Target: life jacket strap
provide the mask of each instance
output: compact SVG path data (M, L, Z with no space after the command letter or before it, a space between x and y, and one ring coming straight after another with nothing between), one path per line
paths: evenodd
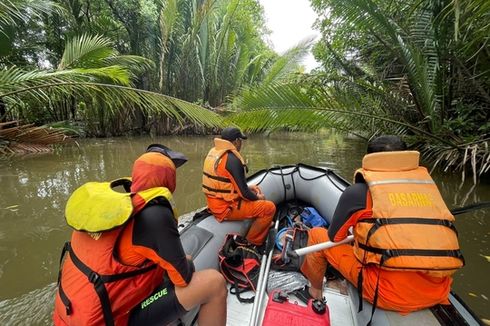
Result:
M359 243L359 248L373 253L382 255L387 261L390 258L402 256L422 256L451 257L460 259L465 264L464 258L460 250L430 249L386 249L374 247ZM409 268L402 268L405 269L411 269ZM419 268L412 268L415 269L421 269ZM427 268L428 271L431 268ZM379 265L382 266L381 262Z
M59 291L60 298L65 307L66 311L66 314L69 315L72 313L72 309L71 302L64 291L62 286L61 281L62 268L61 268L64 257L70 246L70 242L65 242L64 247L63 245L62 252L60 258L60 265L58 274L58 278L57 282Z
M438 225L447 227L454 231L457 236L457 231L452 221L443 219L406 217L402 218L369 218L360 220L359 223L373 223L373 226L369 230L367 234L365 243L358 243L359 248L374 253L382 255L383 262L390 258L401 256L423 256L452 257L460 259L464 267L465 263L464 258L460 250L428 249L388 249L373 247L368 245L370 237L381 227L387 225L405 224ZM411 268L415 270L420 268ZM379 263L381 267L383 264Z
M157 267L156 263L143 268L128 272L118 274L106 275L102 275L97 273L91 269L78 258L71 246L70 242L67 242L63 248L62 259L66 251L68 252L73 263L83 274L87 276L89 282L93 284L96 292L100 300L105 324L109 326L114 326L114 320L111 307L110 299L106 288L104 284L105 283L113 282L132 277L149 271ZM58 280L60 297L62 301L67 309L67 316L71 311L71 303L61 287L61 267Z
M382 226L388 225L407 224L432 225L439 225L447 227L454 231L458 236L458 233L454 224L453 221L448 220L444 219L426 218L406 217L399 218L370 218L362 219L357 222L362 223L371 223L375 225L371 228L366 236L368 240L372 234Z
M202 183L202 187L209 191L219 193L231 193L234 191L230 190L217 189L209 187L203 184Z
M88 275L88 280L93 284L96 292L100 299L104 317L105 325L112 326L114 325L114 323L110 300L107 290L99 274L93 271Z
M93 271L78 258L71 247L70 243L68 243L68 250L71 259L74 264L81 272L87 276L89 282L93 284L96 292L100 300L104 319L105 325L112 326L114 325L114 321L108 293L103 281L99 274Z
M363 295L362 297L363 289L363 277L364 265L362 265L358 275L357 285L358 299L359 304L358 313L360 313L363 309Z
M371 326L372 321L374 316L375 311L376 311L379 294L379 283L381 271L381 268L378 269L375 291L373 299L371 314L370 319L367 325L367 326ZM381 265L384 264L385 260L385 257L383 256L380 263Z
M203 172L204 175L209 178L212 179L227 183L231 183L231 180L229 178L218 176L212 175L205 172Z
M359 314L363 309L363 298L362 294L363 290L363 274L364 268L366 265L366 263L367 251L364 251L363 258L361 264L361 268L359 272L358 278L358 282L357 286L358 294L359 307L358 312ZM366 245L368 241L370 236L369 233L366 239Z

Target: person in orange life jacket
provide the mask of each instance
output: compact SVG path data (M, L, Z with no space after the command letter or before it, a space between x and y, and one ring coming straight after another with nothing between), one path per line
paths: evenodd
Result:
M305 294L318 299L322 297L323 279L328 262L349 281L357 287L360 295L373 304L373 314L376 305L384 309L407 313L440 304L447 304L452 280L450 275L464 264L460 251L453 223L454 218L446 207L436 186L425 168L419 166L419 153L415 151L408 151L405 143L398 136L381 136L369 142L367 153L364 157L362 167L355 174L355 183L345 189L339 200L329 229L314 228L309 231L308 245L329 241L339 241L347 237L350 227L354 230L354 245L344 244L307 255L301 269L312 285Z
M268 233L276 208L273 202L266 200L259 187L255 185L248 186L245 179L246 166L243 158L240 153L243 140L248 138L237 128L229 127L222 130L220 138L214 138L214 146L207 155L204 162L202 188L207 200L208 208L218 221L231 220L255 219L252 224L247 234L247 240L256 245L262 245Z
M190 256L186 256L180 241L176 218L172 207L172 203L162 197L158 197L146 202L139 192L158 187L165 187L173 193L176 186L176 168L187 161L184 155L159 144L149 145L146 153L142 155L134 162L131 187L133 210L133 216L121 228L112 255L117 263L126 266L144 266L151 264L157 266L150 273L156 274L145 283L139 283L135 288L129 282L113 298L111 285L119 282L106 283L110 301L109 310L112 314L115 325L164 325L176 320L190 310L200 305L198 320L199 325L226 325L226 303L227 291L224 278L218 271L209 269L196 272ZM55 325L86 324L107 324L107 319L101 317L100 301L96 299L85 302L83 307L76 307L76 293L68 293L71 284L85 284L93 293L93 285L86 281L87 277L82 274L82 280L62 280L67 293L73 297L73 312L67 316L63 306L55 304ZM107 271L106 265L115 263L101 261L101 271ZM77 285L79 292L84 292L83 285ZM88 314L84 316L73 318L78 314Z

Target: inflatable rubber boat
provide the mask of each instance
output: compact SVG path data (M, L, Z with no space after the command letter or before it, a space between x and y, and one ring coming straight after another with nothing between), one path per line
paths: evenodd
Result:
M349 183L332 170L301 164L281 166L259 171L247 179L249 185L259 185L266 198L278 205L293 201L305 203L315 208L323 218L330 222L340 196ZM228 221L220 223L211 215L196 217L200 215L188 214L180 218L187 223L181 231L181 238L186 253L192 255L196 270L211 268L219 270L217 254L223 243L226 234L231 233L246 235L250 222L244 221ZM377 308L373 317L372 325L480 325L481 321L475 315L456 294L451 293L450 298L451 306L438 306L402 316L398 313ZM358 313L358 297L356 288L345 280L339 279L331 282L325 282L324 291L328 309L330 325L366 325L371 317L371 305L365 301L363 310ZM253 304L240 303L235 295L228 295L228 306L227 325L233 326L248 325L262 325L270 293L266 292L260 306L253 308ZM180 320L180 324L191 325L195 322L197 315L197 310L190 312ZM301 305L292 295L289 301ZM251 321L252 315L258 316ZM310 308L303 305L304 309ZM308 312L304 310L306 316Z

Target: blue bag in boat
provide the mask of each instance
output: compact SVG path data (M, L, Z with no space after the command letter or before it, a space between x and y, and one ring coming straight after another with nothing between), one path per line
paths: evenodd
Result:
M309 227L327 227L329 226L327 222L318 212L315 208L311 207L305 207L303 211L300 215L302 219L303 223Z

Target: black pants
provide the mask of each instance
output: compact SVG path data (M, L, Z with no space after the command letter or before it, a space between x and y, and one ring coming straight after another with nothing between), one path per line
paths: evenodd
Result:
M146 325L144 326L157 325L166 325L174 321L183 316L187 312L179 302L175 294L175 290L174 286L170 281L166 280L163 284L158 287L155 291L131 311L128 325L133 326Z

